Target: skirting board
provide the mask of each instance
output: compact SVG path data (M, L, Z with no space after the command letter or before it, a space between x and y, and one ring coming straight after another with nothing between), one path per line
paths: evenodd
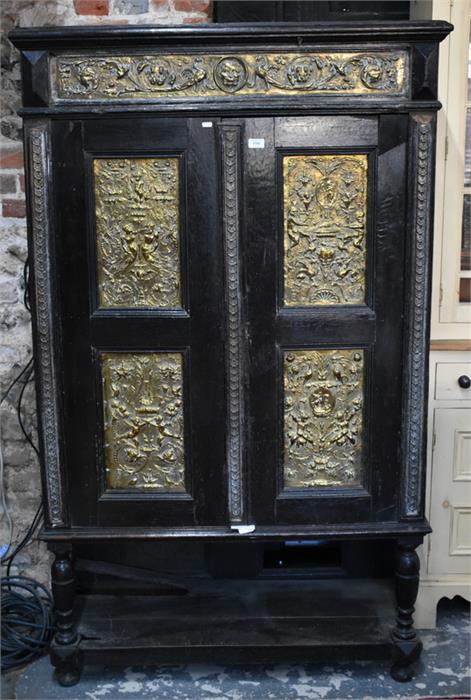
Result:
M420 586L415 608L414 620L416 629L432 629L436 628L437 608L438 602L443 598L447 598L451 599L456 596L460 596L469 601L471 600L471 577L467 576L458 576L451 579L425 578L420 580Z

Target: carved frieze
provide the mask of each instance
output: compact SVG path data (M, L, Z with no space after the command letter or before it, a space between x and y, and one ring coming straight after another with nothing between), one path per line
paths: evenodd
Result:
M331 349L327 350L289 350L284 353L284 488L289 489L301 489L331 486L360 486L362 481L363 383L364 352L360 349Z
M104 444L107 487L113 489L153 489L165 492L185 492L182 356L179 352L155 352L151 353L105 353L101 354L104 410Z
M301 306L363 303L365 298L366 238L367 208L367 155L363 154L348 155L286 155L283 160L284 260L284 304L288 306Z
M95 159L93 163L95 190L95 204L99 306L103 308L116 307L138 307L177 308L181 306L179 209L179 160L175 157L132 158Z
M336 52L239 54L235 55L215 54L78 56L63 55L56 58L53 76L53 92L58 100L106 100L147 99L179 97L221 97L235 95L269 95L326 93L388 95L405 95L407 88L407 54L403 51L373 51L369 52Z

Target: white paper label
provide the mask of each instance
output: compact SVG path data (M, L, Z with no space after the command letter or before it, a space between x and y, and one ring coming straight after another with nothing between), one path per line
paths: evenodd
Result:
M237 530L239 535L245 534L249 534L255 531L255 525L232 525L230 529Z
M202 122L202 127L205 128L211 128L213 126L213 122L209 121L206 121Z
M265 140L262 138L252 138L248 140L248 147L251 149L263 149L265 146Z

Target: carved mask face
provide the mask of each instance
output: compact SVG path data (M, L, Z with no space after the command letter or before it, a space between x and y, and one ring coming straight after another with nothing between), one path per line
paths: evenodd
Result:
M311 65L304 63L306 64L297 64L295 70L295 77L296 81L300 83L304 83L308 81L311 76L313 71Z
M220 75L225 85L232 87L236 86L239 81L241 77L241 68L239 64L234 61L227 60L222 66L220 71Z

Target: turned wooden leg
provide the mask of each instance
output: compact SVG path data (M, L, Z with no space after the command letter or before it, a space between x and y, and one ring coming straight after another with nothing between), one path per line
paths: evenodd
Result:
M77 684L80 678L80 659L78 646L79 642L74 614L75 580L72 553L70 547L56 548L54 562L52 566L51 578L52 592L54 600L55 625L56 629L51 646L51 662L56 670L56 677L60 685L68 687Z
M396 625L392 633L393 664L391 670L391 675L396 681L403 682L411 680L413 676L413 664L419 659L422 648L422 644L413 626L413 619L414 605L418 592L420 563L415 548L418 543L414 541L408 542L399 541L397 549L395 571L397 610Z

